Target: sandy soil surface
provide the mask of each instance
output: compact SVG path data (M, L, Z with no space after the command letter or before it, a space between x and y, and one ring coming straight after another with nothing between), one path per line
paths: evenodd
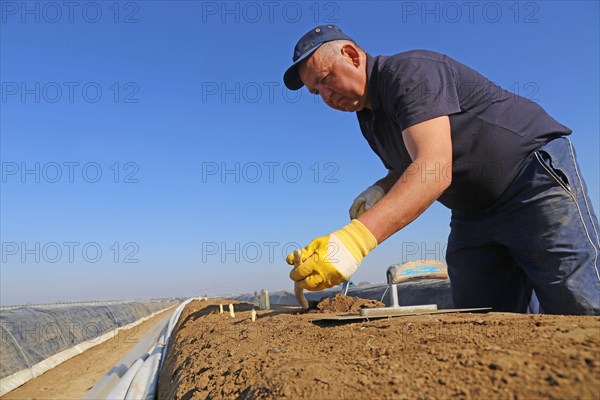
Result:
M314 312L296 315L291 307L258 312L257 322L250 322L250 304L236 304L236 318L218 312L218 302L191 302L183 312L170 346L158 384L159 399L203 399L208 398L273 399L278 398L301 399L390 399L472 398L477 399L600 399L600 318L564 316L510 314L506 313L425 315L391 318L348 324L328 324L313 322L322 315Z
M120 331L117 335L103 343L89 349L83 353L72 358L7 394L1 397L2 400L17 399L81 399L93 385L103 377L111 368L135 346L138 341L148 330L162 319L173 313L174 307L158 314L153 317L130 329Z

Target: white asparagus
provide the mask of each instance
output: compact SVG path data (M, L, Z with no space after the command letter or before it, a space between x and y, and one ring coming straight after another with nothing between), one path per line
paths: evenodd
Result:
M270 299L268 290L265 290L265 308L266 310L270 310Z

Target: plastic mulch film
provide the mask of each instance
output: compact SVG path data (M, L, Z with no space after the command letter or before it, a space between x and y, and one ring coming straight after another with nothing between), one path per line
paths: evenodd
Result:
M92 400L104 399L117 400L142 399L151 400L155 398L158 379L171 336L185 306L192 301L201 298L190 298L182 303L167 317L162 320L148 331L139 341L137 345L124 357L101 379L95 384L85 396L83 400Z
M113 391L124 379L127 373L134 370L134 363L142 364L152 352L167 328L171 314L163 318L142 336L132 350L114 365L112 369L105 375L89 390L83 399L95 400L107 398Z
M175 301L153 301L149 302L125 302L113 304L82 305L55 307L24 307L0 311L0 380L19 371L26 370L56 354L84 343L88 344L97 341L99 337L112 331L116 333L118 329L160 310L167 308L176 303Z

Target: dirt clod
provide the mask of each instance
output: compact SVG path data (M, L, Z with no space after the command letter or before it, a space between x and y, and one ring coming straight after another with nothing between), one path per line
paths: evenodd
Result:
M357 312L362 308L374 308L385 307L385 304L376 300L370 300L357 297L347 296L338 293L334 298L325 298L317 304L315 312L326 313L338 313Z

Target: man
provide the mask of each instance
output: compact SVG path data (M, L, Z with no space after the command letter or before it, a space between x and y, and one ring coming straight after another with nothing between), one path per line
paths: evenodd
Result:
M305 85L311 93L320 95L327 105L337 110L356 113L363 136L388 169L388 175L360 194L350 210L351 223L332 234L314 239L302 252L302 263L291 271L290 277L309 290L322 290L348 280L368 253L380 243L410 223L437 200L452 210L451 231L446 255L455 307L491 307L496 311L525 312L534 289L544 313L600 315L600 244L598 224L568 136L572 131L554 120L537 104L500 88L472 69L444 55L428 51L411 51L387 57L371 57L335 25L318 26L304 35L295 46L292 66L285 72L284 81L289 89L296 90ZM292 254L286 261L294 264Z

